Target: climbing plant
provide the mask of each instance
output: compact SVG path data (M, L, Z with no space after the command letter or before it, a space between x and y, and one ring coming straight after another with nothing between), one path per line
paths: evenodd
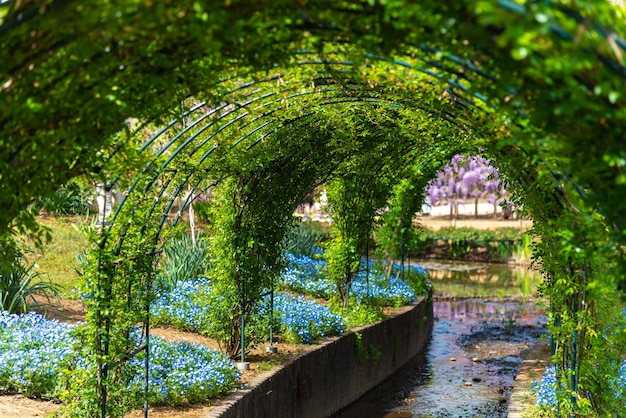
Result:
M89 396L104 405L106 392L122 404L124 399L105 390L124 380L117 367L128 352L125 337L130 324L149 320L141 310L126 310L126 301L145 302L149 297L152 260L169 225L180 222L194 194L224 180L222 191L235 200L220 205L226 232L241 223L230 243L214 229L219 248L236 250L241 272L228 272L226 255L216 266L237 290L241 280L251 280L251 302L280 265L278 248L292 209L314 186L340 178L351 180L340 187L363 185L352 173L366 173L378 184L393 184L405 177L389 169L394 157L398 167L420 165L427 178L448 152L486 153L518 191L517 198L535 221L538 260L547 277L544 292L553 304L552 335L568 390L563 407L575 413L612 413L599 373L609 373L612 360L599 357L605 343L600 334L619 349L624 347L617 318L626 283L626 226L624 125L626 27L623 9L600 0L539 2L474 0L411 2L401 1L320 0L313 3L278 0L265 3L182 1L143 2L90 0L86 2L7 1L0 4L0 223L2 263L16 252L10 234L23 231L46 237L28 208L36 199L51 196L60 185L81 174L117 184L127 199L96 241L100 243L88 281L92 289L87 346L95 352L99 380ZM364 228L344 236L350 248L360 249ZM369 205L382 207L377 194L367 189ZM358 215L372 213L363 203Z

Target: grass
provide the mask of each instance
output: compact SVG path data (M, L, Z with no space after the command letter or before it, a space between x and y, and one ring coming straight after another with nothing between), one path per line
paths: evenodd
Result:
M40 273L43 279L48 279L53 283L59 286L64 296L72 297L72 291L79 283L79 277L75 270L77 265L76 256L78 252L87 248L88 240L86 233L80 230L81 223L86 221L84 217L56 216L54 217L40 217L38 221L51 230L52 240L34 253L26 254L27 262L36 264L36 271Z

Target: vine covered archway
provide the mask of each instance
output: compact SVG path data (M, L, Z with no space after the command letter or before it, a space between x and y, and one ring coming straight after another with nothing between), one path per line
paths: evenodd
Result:
M462 151L488 154L513 183L517 195L535 221L535 231L541 238L535 250L546 275L545 291L556 314L552 329L567 377L571 410L611 411L594 368L602 352L620 353L625 333L616 330L609 345L594 333L621 320L614 307L624 288L626 214L623 134L625 85L623 11L602 1L587 1L573 7L567 2L456 1L409 4L402 2L228 2L55 2L11 1L0 4L0 162L0 228L4 233L24 229L39 230L26 206L74 176L85 173L126 193L109 226L97 236L96 268L89 277L95 290L90 311L95 350L102 360L99 385L109 379L106 365L129 355L124 336L131 323L150 323L147 310L154 259L165 236L197 194L213 188L225 196L220 227L213 244L223 251L220 274L259 293L280 265L278 250L289 216L302 196L321 182L356 174L396 184L417 166L424 183L450 156ZM254 302L254 291L246 301L241 291L239 310ZM172 220L169 214L176 201L183 202Z

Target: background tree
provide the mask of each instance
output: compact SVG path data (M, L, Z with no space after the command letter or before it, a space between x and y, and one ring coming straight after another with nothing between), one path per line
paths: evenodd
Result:
M450 204L450 217L458 217L458 204L464 204L469 199L474 201L475 216L478 217L478 201L486 201L494 205L494 217L496 214L498 205L503 201L508 199L509 194L505 189L504 183L500 178L499 171L491 165L489 160L483 157L475 155L464 156L457 153L443 169L438 171L435 178L428 183L426 191L428 201L432 205Z

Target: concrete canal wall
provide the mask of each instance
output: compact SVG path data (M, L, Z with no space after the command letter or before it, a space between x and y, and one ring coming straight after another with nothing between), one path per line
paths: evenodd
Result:
M354 401L387 378L423 349L429 337L433 322L432 301L422 299L408 307L399 315L381 322L349 332L339 338L322 344L316 349L290 362L274 373L251 383L249 387L235 393L219 406L211 409L208 416L216 418L326 418L337 412Z

